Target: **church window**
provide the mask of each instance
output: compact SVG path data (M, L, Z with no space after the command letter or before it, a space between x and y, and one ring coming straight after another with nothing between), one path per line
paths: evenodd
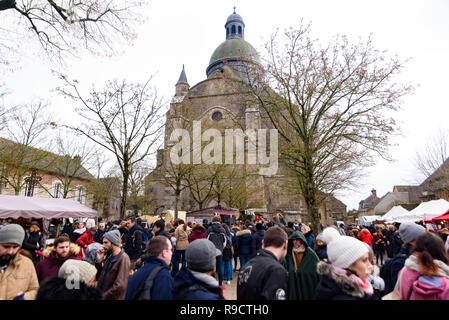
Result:
M232 27L231 31L232 29L231 33L234 34L236 33L236 29L235 25L232 25Z
M221 120L223 117L222 113L219 111L217 111L213 113L212 116L212 120L217 121L217 122Z
M238 28L238 32L241 36L242 32L242 28L240 25Z

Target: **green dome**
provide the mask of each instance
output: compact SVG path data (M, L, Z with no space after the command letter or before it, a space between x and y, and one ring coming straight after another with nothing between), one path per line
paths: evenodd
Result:
M231 58L238 59L242 57L250 57L258 62L259 62L259 58L257 52L253 46L244 40L240 38L232 38L234 39L229 39L220 44L214 52L209 62L209 66L218 61L226 60Z

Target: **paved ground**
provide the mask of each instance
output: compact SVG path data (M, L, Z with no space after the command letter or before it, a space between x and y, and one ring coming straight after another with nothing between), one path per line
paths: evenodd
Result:
M238 272L234 272L234 274L233 279L232 279L230 284L228 285L226 281L223 281L223 286L226 288L223 290L223 294L226 300L236 300L237 298L237 280Z

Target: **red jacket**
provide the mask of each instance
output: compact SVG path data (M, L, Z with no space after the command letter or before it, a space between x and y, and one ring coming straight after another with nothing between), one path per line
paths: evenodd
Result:
M367 244L371 246L371 244L373 237L369 231L365 231L361 230L363 231L358 232L357 237L358 239Z
M194 229L191 233L188 239L189 243L197 239L206 238L206 234L203 230L199 229Z
M91 234L90 230L86 230L84 234L83 234L77 239L75 243L79 245L80 247L85 249L88 245L95 242L93 239L94 236Z

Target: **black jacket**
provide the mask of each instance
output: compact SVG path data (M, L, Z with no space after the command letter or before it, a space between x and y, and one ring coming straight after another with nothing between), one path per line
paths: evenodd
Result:
M265 230L260 230L253 234L252 249L252 257L256 256L257 252L262 248L262 241L264 236Z
M136 224L132 227L131 227L125 235L126 236L123 247L125 251L129 257L131 261L137 260L142 254L144 249L145 249L144 245L143 230L141 230L141 227Z
M222 252L224 248L226 241L226 233L224 229L219 222L215 222L211 224L211 226L207 229L206 234L206 238L213 242L216 248Z
M36 256L35 250L39 250L42 249L41 239L41 235L42 235L40 231L36 232L31 232L27 230L25 233L24 241L23 242L22 247L27 250L32 254L33 258L37 257Z
M272 253L264 249L261 249L256 256L248 261L240 271L238 276L237 293L237 300L286 300L288 291L288 278L286 270Z

